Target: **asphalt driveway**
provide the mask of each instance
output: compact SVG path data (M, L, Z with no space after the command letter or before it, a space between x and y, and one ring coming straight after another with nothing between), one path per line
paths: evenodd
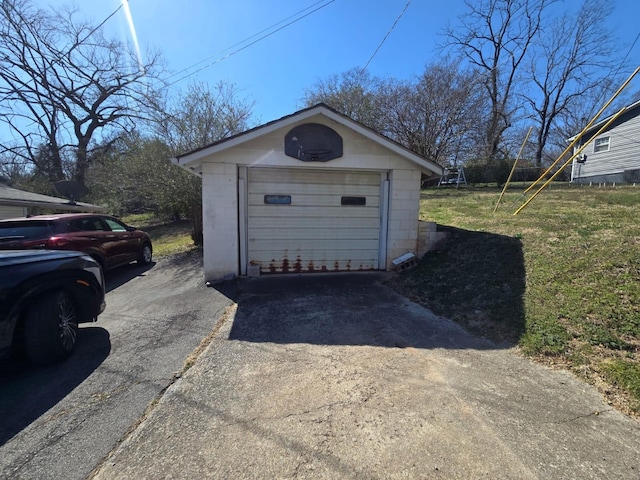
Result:
M100 467L95 476L100 479L131 478L491 478L636 479L640 477L640 424L609 407L595 390L566 372L553 371L518 356L514 351L471 337L454 324L398 296L384 286L382 275L266 277L218 287L219 291L237 303L192 367L168 389L148 416Z
M214 328L221 314L230 304L228 299L202 283L201 258L189 255L160 260L157 264L124 267L107 273L107 308L96 323L84 324L80 327L78 347L71 357L64 362L39 368L30 367L22 362L6 362L0 365L0 479L55 479L76 480L85 479L136 423L145 411L173 380L174 374L182 369L185 360Z

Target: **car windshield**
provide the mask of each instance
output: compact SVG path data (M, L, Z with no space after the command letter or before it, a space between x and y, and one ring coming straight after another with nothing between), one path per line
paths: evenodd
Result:
M54 223L47 221L35 221L26 220L22 221L2 222L0 224L0 241L4 240L27 239L35 239L47 237L53 232Z

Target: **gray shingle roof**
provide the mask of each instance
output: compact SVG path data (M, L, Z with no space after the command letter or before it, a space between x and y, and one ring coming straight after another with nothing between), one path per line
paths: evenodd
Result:
M0 205L30 207L34 207L49 208L67 211L103 211L103 207L87 203L79 202L72 204L66 199L39 194L12 188L0 183Z

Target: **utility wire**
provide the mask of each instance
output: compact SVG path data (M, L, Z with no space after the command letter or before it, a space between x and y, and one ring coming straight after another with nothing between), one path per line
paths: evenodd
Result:
M396 19L393 24L380 43L366 63L362 70L366 70L369 65L378 52L394 29L397 24L406 11L410 4L412 0L408 0L402 11Z
M78 42L78 44L82 44L85 41L99 29L111 18L123 7L123 6L122 2L120 5L97 26L88 33L83 39Z
M640 32L639 31L631 45L622 61L620 67L622 67L622 66L626 60L633 49L640 36Z
M320 0L305 8L245 39L221 51L223 53L235 47L246 43L247 41L259 36L257 39L233 51L228 54L213 61L196 70L195 70L164 86L169 87L205 69L224 60L270 36L318 11L336 1L334 0ZM98 25L94 28L79 42L80 44L85 41L98 30L122 8L124 4L121 4ZM210 56L183 69L167 77L165 81L170 79L182 73L215 57L216 56ZM295 19L272 31L272 29L291 19ZM321 5L302 16L299 15L316 6ZM260 35L266 32L270 32L264 35Z
M634 40L621 61L614 73L610 76L615 78L620 72L638 40L640 37L640 30ZM602 90L597 99L596 104L600 103L606 94L606 90Z
M269 31L287 21L296 17L319 4L323 3L327 0L320 0L299 11L260 31L255 34L240 41L208 57L178 71L173 73L164 79L169 80L174 77L188 71L193 68L222 54L264 33Z
M328 2L297 18L266 34L261 36L255 40L237 49L232 51L226 55L215 60L192 72L168 84L169 87L189 77L234 55L278 32L291 25L307 17L334 2L336 0L329 0ZM250 38L256 37L255 36L249 37ZM276 25L283 22L281 21Z

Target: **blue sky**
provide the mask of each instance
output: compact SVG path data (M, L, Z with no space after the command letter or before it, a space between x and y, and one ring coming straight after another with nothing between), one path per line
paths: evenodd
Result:
M313 85L318 79L356 67L364 66L407 4L407 0L333 0L282 0L129 0L129 6L142 52L149 48L157 49L162 53L170 70L176 72L200 62L204 62L173 78L173 82L188 73L194 73L190 77L174 84L172 88L178 91L187 87L190 81L206 81L212 85L222 80L235 84L243 97L255 102L254 113L256 123L263 123L291 113L300 108L305 89ZM412 0L406 11L367 68L372 75L407 79L420 74L426 65L445 54L439 46L443 43L442 31L448 24L455 25L458 17L465 12L464 0ZM636 0L617 0L609 24L617 36L621 49L625 54L640 31L640 3ZM306 12L326 4L322 9L227 58L219 60L230 52L229 48L307 8ZM98 23L118 8L122 0L93 0L79 3L81 12ZM109 34L128 40L132 37L123 10L104 24ZM640 65L640 40L629 54L632 66ZM557 9L575 9L580 3L576 0L563 0ZM36 0L39 5L52 3L46 0ZM194 71L210 63L215 63L199 72ZM640 91L640 78L633 87Z

